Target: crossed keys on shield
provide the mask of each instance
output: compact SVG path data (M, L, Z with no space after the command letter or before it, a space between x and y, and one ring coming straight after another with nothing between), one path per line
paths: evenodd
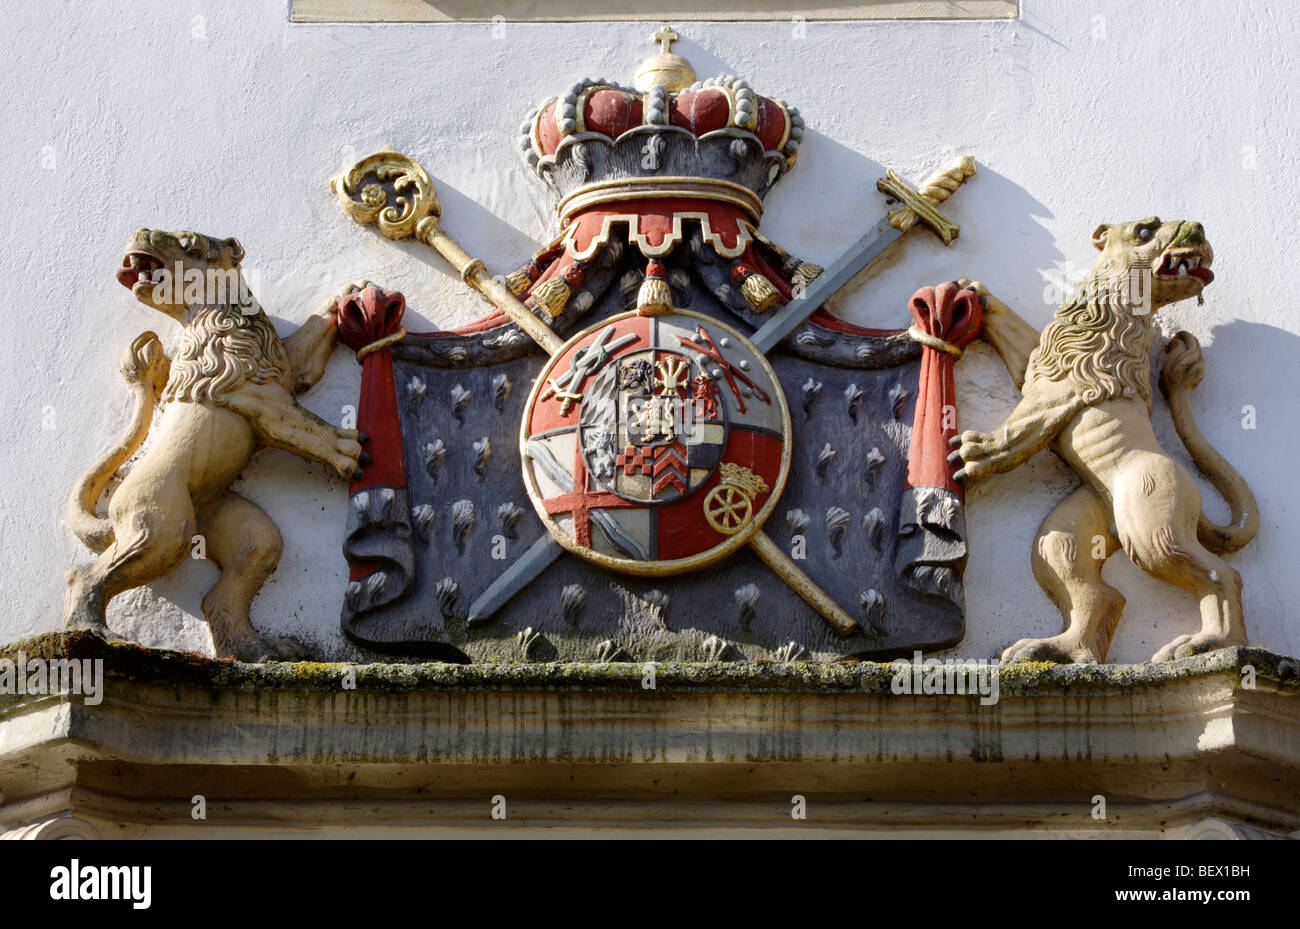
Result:
M430 177L419 163L389 147L358 161L351 169L331 179L331 186L345 212L359 224L377 226L385 237L396 240L414 238L434 248L457 270L462 280L554 357L566 343L498 278L489 275L482 261L472 257L440 227L440 204ZM977 171L973 157L963 156L913 190L891 170L876 185L895 205L843 255L772 316L747 341L763 355L769 352L866 266L890 249L917 223L928 228L947 245L957 237L960 227L943 216L937 208ZM843 637L858 631L860 625L787 556L759 526L747 540L759 558ZM533 544L470 605L468 623L472 626L485 622L567 550L549 533ZM723 474L724 481L705 505L706 518L724 536L739 532L743 526L740 500L750 488L740 476ZM569 370L550 380L544 389L570 407L578 401L586 365L596 365L619 346L618 342L605 346L603 337L578 359L576 355ZM691 348L710 357L718 351L706 337L702 342L693 342ZM728 368L728 383L739 399L737 387Z

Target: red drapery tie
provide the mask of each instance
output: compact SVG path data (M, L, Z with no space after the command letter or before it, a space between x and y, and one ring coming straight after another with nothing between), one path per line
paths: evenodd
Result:
M376 485L404 487L406 483L401 432L391 347L402 330L400 325L406 302L401 292L384 290L372 285L359 292L341 297L338 307L338 329L340 338L360 356L362 367L362 382L356 428L371 438L366 448L373 460L360 479L350 482L350 494Z
M964 501L964 490L952 477L956 467L947 461L950 439L957 434L954 364L961 349L975 339L980 330L981 310L978 295L953 283L919 289L909 301L909 310L914 322L913 330L923 344L922 359L907 476L907 487L928 486L947 488Z

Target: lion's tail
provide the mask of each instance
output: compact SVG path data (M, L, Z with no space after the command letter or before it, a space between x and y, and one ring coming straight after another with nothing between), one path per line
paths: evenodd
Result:
M114 534L111 521L96 514L96 505L109 481L121 466L133 455L143 442L151 426L154 407L167 379L168 363L158 337L152 332L144 332L134 340L121 359L121 370L136 397L130 423L122 438L102 455L84 474L74 489L68 504L68 519L72 531L92 551L100 553L114 542Z
M1175 428L1196 465L1229 505L1232 518L1227 526L1218 526L1201 513L1198 525L1198 538L1205 547L1217 555L1239 550L1252 540L1259 528L1259 513L1255 497L1244 479L1208 442L1195 422L1190 403L1191 392L1200 382L1205 372L1200 343L1188 332L1179 332L1168 344L1168 354L1160 375L1160 388L1168 401Z

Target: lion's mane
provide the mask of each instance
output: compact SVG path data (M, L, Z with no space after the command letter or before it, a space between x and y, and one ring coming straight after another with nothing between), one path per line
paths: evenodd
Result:
M1135 312L1116 290L1108 274L1095 271L1058 310L1029 359L1026 380L1068 381L1077 388L1082 399L1090 405L1116 399L1139 399L1150 409L1152 401L1149 375L1152 314Z
M262 311L247 315L230 306L212 306L200 309L186 328L171 367L171 374L162 397L163 401L212 402L220 404L228 393L247 381L259 384L277 381L287 386L290 381L290 363L280 338Z

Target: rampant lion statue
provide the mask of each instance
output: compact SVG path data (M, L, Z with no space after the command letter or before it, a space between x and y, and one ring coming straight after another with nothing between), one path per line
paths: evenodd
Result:
M1202 513L1200 489L1190 473L1161 449L1151 424L1150 354L1156 310L1200 293L1213 281L1213 253L1200 223L1154 219L1097 227L1091 241L1101 253L1096 266L1040 335L978 283L971 284L985 299L984 333L1022 390L1022 399L1001 427L992 433L968 431L953 439L959 479L969 484L1014 468L1049 444L1084 482L1050 512L1039 529L1031 554L1034 577L1064 616L1065 631L1049 638L1024 638L1004 650L1003 661L1104 662L1126 600L1102 580L1102 565L1119 547L1149 575L1190 591L1200 602L1201 631L1173 639L1152 657L1157 662L1246 643L1239 574L1217 555L1238 550L1252 539L1260 525L1256 501L1245 481L1206 441L1192 417L1189 395L1205 373L1200 347L1193 335L1181 331L1171 340L1160 380L1178 433L1198 467L1229 503L1232 516L1229 526L1216 526Z
M336 428L298 405L293 395L317 383L335 343L337 299L365 287L365 282L350 285L283 342L246 286L239 266L245 253L236 239L142 229L130 237L117 279L142 303L175 319L185 328L175 359L169 361L153 331L138 335L124 355L120 366L135 395L133 416L125 436L85 473L69 501L68 516L75 535L100 557L68 572L65 624L68 629L87 628L116 639L106 626L105 611L111 597L169 574L190 554L194 535L202 535L207 556L221 568L221 576L201 602L217 655L251 661L302 658L303 649L291 640L262 637L248 619L251 601L277 564L282 548L280 532L264 510L228 489L260 446L272 445L325 464L347 480L369 461L357 430ZM97 516L96 505L113 476L143 443L160 402L160 425L151 444L110 496L107 517Z

